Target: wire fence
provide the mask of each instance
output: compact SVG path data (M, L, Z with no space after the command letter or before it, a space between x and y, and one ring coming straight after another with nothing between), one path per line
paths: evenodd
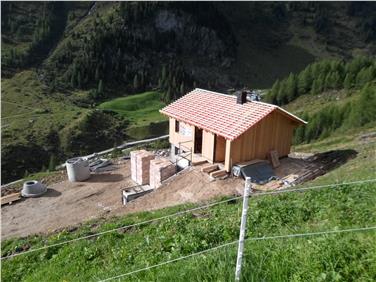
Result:
M329 235L343 233L358 232L376 230L376 226L372 226L370 227L360 227L348 229L336 230L330 230L314 232L300 233L281 235L268 236L247 238L245 241L258 241L265 240L286 239L302 237L316 236ZM184 256L157 264L122 274L115 276L110 277L103 280L99 280L99 282L103 282L121 278L135 274L169 264L197 256L220 249L229 246L237 244L238 240L230 242L208 249L188 255Z
M100 236L130 228L152 223L163 220L179 216L199 210L209 208L218 205L238 200L242 198L242 196L238 196L227 199L188 209L180 211L175 213L144 221L132 224L127 225L112 229L68 240L61 242L56 243L25 251L6 256L0 258L2 260L11 258L22 255L29 254L35 252L44 250L50 248L60 246L71 243ZM338 183L322 185L288 189L266 192L259 192L251 194L250 197L260 196L267 195L273 195L291 192L302 192L311 190L315 190L332 187L342 187L350 185L359 185L365 183L371 183L376 182L376 179L363 179L365 180L351 181L353 182Z

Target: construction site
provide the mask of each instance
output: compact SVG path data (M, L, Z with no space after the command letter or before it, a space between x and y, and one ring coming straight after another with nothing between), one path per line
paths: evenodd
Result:
M242 134L239 139L229 136L223 137L220 132L211 133L204 123L200 125L194 121L180 118L179 123L176 118L171 118L169 140L172 148L157 151L131 150L129 154L115 159L103 158L96 154L86 157L69 159L53 177L14 184L2 188L2 238L42 233L49 233L71 227L90 220L122 215L135 212L156 210L186 203L198 203L225 196L239 195L243 194L244 178L248 177L252 178L252 192L280 190L300 184L318 177L356 157L356 150L339 150L316 154L294 152L290 153L291 139L290 134L284 129L286 136L276 141L272 133L264 140ZM251 119L251 123L245 126L246 131L232 130L230 126L226 132L249 132L250 136L258 133L265 138L271 128L276 127L270 132L280 132L277 124L279 116L292 128L296 125L285 112L278 113L278 108L267 106L266 114L260 116L259 120L266 120L266 125ZM246 111L252 111L252 106L261 107L265 105L253 102L247 102L241 97L222 97L233 103L234 113L239 112L239 108L248 107ZM178 106L173 104L161 111L168 112ZM202 89L195 93L186 95L186 99L190 99L189 95L201 95ZM174 103L189 103L183 98ZM253 146L244 146L249 142L255 142ZM267 120L270 113L274 119ZM249 123L249 119L243 119L244 123ZM301 123L297 117L291 117ZM218 125L219 120L211 124ZM179 109L180 115L185 110ZM204 105L210 102L203 100ZM211 96L205 93L209 100Z

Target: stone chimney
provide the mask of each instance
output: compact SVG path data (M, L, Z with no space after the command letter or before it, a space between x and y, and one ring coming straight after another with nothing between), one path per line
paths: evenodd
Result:
M245 91L238 91L237 94L237 104L243 104L247 102L247 92Z

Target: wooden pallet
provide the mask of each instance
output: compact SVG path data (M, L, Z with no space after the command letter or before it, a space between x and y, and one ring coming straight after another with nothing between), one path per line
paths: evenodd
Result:
M18 193L12 193L12 194L1 197L1 205L10 204L21 199L21 195L18 191Z

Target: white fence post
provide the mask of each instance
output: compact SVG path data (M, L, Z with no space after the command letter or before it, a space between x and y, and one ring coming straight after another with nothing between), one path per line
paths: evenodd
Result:
M243 198L243 204L241 221L240 230L239 241L238 246L237 261L235 275L235 281L239 281L240 279L242 262L244 246L244 241L246 230L247 215L248 207L248 203L249 197L251 190L251 179L250 177L246 177Z

